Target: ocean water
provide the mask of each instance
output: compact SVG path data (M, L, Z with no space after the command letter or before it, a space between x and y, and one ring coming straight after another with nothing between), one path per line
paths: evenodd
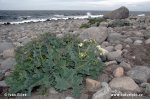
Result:
M89 16L94 17L102 17L103 15L104 14L108 12L109 11L88 11L72 10L74 11L68 10L70 11L66 10L59 11L55 10L49 11L50 10L42 11L38 10L40 11L35 10L37 11L16 11L10 10L12 11L4 10L0 10L0 22L1 24L4 23L8 22L13 23L17 23L15 24L19 23L30 22L46 21L47 19L50 20L67 19L71 18L75 19L79 19L88 18ZM138 11L136 12L130 12L130 15L138 15L142 14L146 15L150 15L150 12L142 12Z

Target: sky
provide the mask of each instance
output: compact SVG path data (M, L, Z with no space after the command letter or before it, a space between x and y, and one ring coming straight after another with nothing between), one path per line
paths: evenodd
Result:
M150 11L150 0L0 0L0 10L112 10L117 8L121 6L125 6L130 9L128 10L135 11Z

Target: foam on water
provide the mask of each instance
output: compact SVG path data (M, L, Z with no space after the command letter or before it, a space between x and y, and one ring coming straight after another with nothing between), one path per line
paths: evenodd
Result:
M145 16L145 14L140 14L137 16Z
M103 17L103 15L94 15L89 14L85 15L75 16L71 16L57 15L53 15L55 16L51 18L39 19L28 19L20 21L17 21L9 22L11 24L20 24L24 23L37 22L43 22L49 20L62 20L75 19L83 19L92 18L96 18ZM7 22L0 22L0 24L2 24L7 23Z

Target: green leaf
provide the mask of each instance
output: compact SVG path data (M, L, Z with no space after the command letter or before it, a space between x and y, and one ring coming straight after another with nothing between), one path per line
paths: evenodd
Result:
M70 84L64 79L57 76L55 77L56 83L55 88L61 90L59 91L67 90L70 86Z

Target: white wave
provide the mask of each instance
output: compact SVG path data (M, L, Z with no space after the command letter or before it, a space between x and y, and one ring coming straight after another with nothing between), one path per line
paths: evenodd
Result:
M54 17L64 17L64 15L54 15Z
M145 14L140 14L137 16L145 16Z
M48 19L31 19L29 20L25 20L17 22L9 22L12 24L19 24L23 23L36 22L43 22L47 20Z
M43 22L47 20L62 20L75 19L88 19L90 15L90 18L96 18L103 17L103 15L92 15L87 13L87 15L77 16L63 16L63 15L60 17L56 17L58 15L55 15L55 17L45 19L28 19L20 21L9 22L11 24L20 24L24 23L37 22ZM7 22L1 22L0 24L2 24L7 23Z

